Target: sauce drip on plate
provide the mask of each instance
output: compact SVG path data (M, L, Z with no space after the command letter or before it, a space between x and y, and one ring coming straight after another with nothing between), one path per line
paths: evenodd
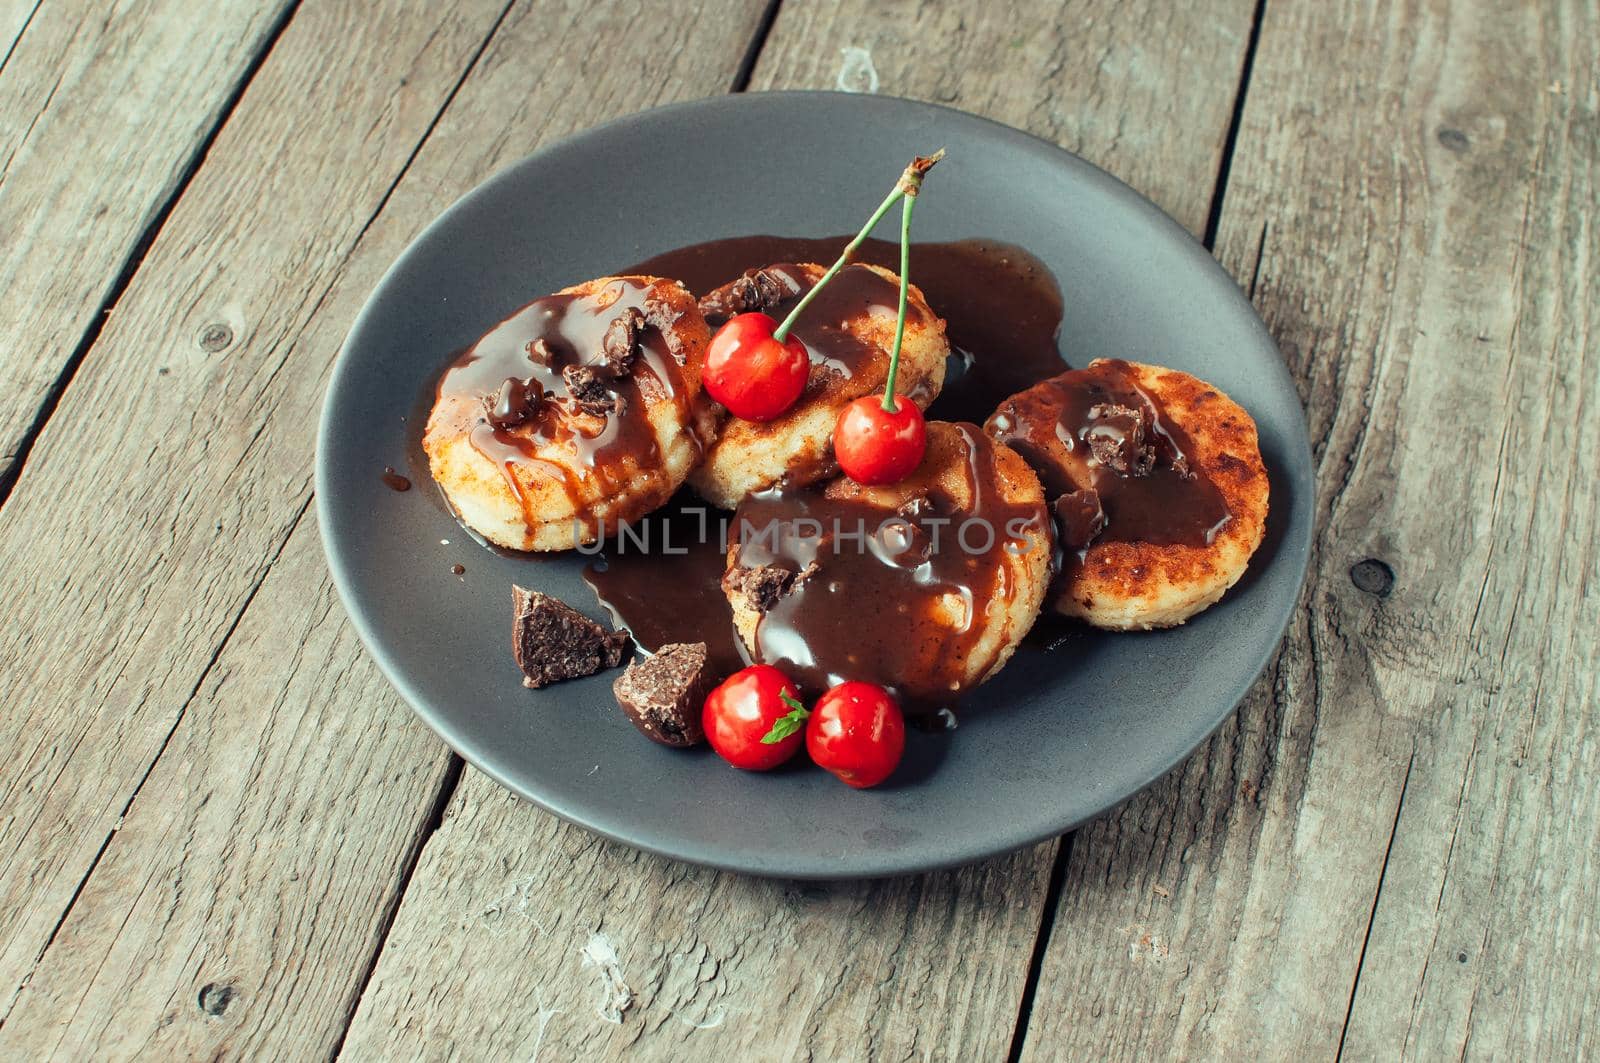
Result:
M719 583L726 566L727 516L690 496L682 496L674 503L608 539L604 557L595 559L585 568L584 579L617 627L629 630L636 643L652 654L666 644L706 642L711 667L723 677L746 665L733 624L732 611Z

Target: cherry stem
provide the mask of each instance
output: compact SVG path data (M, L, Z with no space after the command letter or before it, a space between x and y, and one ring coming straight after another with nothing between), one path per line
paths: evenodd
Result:
M820 292L849 262L855 252L895 202L905 197L909 200L918 194L923 177L945 155L944 148L929 156L915 158L898 179L894 188L874 212L864 226L845 248L839 257L812 288L804 295L773 333L774 339L781 343L785 341L790 330L802 312ZM902 284L902 303L904 299L904 288Z
M918 196L913 194L904 196L901 229L900 281L896 329L886 381L882 407L886 412L893 414L899 412L895 398L895 386L906 324L909 281L909 262L910 230L913 207Z

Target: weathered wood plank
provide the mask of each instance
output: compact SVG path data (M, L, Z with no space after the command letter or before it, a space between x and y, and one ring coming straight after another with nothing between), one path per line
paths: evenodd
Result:
M947 3L940 0L898 0L890 4L837 0L833 2L785 4L753 73L752 89L835 88L858 91L875 77L883 93L923 99L994 118L1054 142L1089 159L1137 188L1199 236L1204 230L1253 17L1253 2L1217 0L1196 11L1174 12L1173 5L1143 2L1108 5L1092 0L1074 0L1058 5Z
M1200 759L1076 839L1026 1041L1026 1057L1331 1056L1342 1046L1354 1057L1571 1057L1597 1027L1593 969L1600 805L1585 778L1594 765L1596 426L1585 414L1600 398L1591 315L1600 291L1592 208L1596 195L1596 9L1592 0L1551 4L1349 5L1269 0L1226 196L1218 251L1236 275L1251 279L1255 300L1303 384L1318 461L1319 533L1305 602L1274 669Z
M53 0L39 4L11 3L0 18L0 211L0 482L8 482L41 407L98 317L119 273L221 115L222 110L289 6L289 0L242 0L209 6L203 18L184 0L143 0L110 8L92 0Z
M1016 1012L1017 988L1034 940L1051 844L957 874L905 880L803 885L723 874L652 857L593 837L526 806L471 769L410 888L344 1049L351 1059L474 1057L628 1058L861 1058L868 1043L918 1057L995 1058L1006 1050Z
M0 75L8 63L17 42L43 0L6 0L0 7Z
M0 518L0 588L16 610L0 637L0 675L8 691L0 729L12 754L0 768L6 815L0 827L0 1001L6 1009L204 674L210 660L300 512L309 487L309 403L279 410L276 383L294 336L502 9L500 0L479 0L431 20L402 19L396 3L375 23L336 3L309 3L288 30L179 206L45 432ZM262 423L280 412L300 427L298 453L263 451Z
M271 1057L305 1049L302 1008L329 1054L400 880L447 754L417 729L393 696L376 697L354 639L305 616L309 604L332 600L324 578L309 588L315 530L306 512L314 418L332 356L361 302L402 246L453 198L540 140L666 99L725 89L760 18L759 3L695 13L644 5L447 5L425 20L397 1L385 12L307 0L180 203L44 434L0 522L1 588L28 614L2 636L6 688L31 692L2 724L19 756L0 769L8 796L0 890L9 952L0 977L20 979L149 764L154 767L7 1021L0 1042L29 1052L121 1056L153 1043L174 1056L241 1053ZM312 639L303 675L275 699L262 692L301 636ZM81 475L84 451L138 456L121 483ZM601 80L566 57L603 50L617 76ZM306 734L320 720L339 721L358 741ZM408 171L405 163L447 99L455 101ZM293 527L284 576L260 582ZM257 773L257 786L211 778L229 770ZM457 97L460 74L505 13ZM70 569L58 576L60 543L78 543ZM116 511L115 527L86 526L84 515ZM327 819L308 818L346 810L343 833ZM220 1016L221 986L236 991Z
M448 758L424 728L401 710L391 689L360 649L329 584L312 517L306 516L201 688L88 884L0 1032L0 1054L10 1058L326 1058L339 1042L402 878L426 827L430 800L446 782ZM358 701L393 710L373 719L345 711Z
M1596 593L1600 505L1600 317L1600 5L1588 0L1538 5L1461 4L1448 13L1449 46L1437 52L1419 44L1412 72L1392 82L1412 138L1410 186L1429 208L1407 236L1429 263L1428 276L1415 282L1419 330L1406 365L1403 407L1416 421L1387 462L1406 461L1394 493L1409 491L1416 511L1397 513L1397 592L1355 630L1389 645L1376 667L1392 683L1391 654L1414 668L1432 645L1443 649L1431 675L1438 689L1407 707L1420 723L1417 751L1385 874L1344 1047L1355 1059L1377 1054L1410 1058L1590 1058L1600 1054L1600 990L1593 975L1600 950L1600 734L1595 678L1600 657L1600 594ZM1448 455L1427 459L1440 439L1466 441L1443 510L1424 508ZM1405 29L1420 43L1441 27L1421 17ZM1356 523L1356 511L1335 511L1340 527Z
M596 840L512 799L483 777L469 770L441 830L426 848L344 1046L350 1058L531 1055L540 1050L556 1058L705 1058L861 1058L875 1054L946 1058L1002 1058L1012 1039L1056 842L962 871L891 881L813 887L751 880L687 867ZM759 87L830 87L845 44L871 49L885 93L947 99L1092 149L1116 146L1114 112L1143 130L1149 154L1118 156L1124 174L1160 183L1177 215L1198 232L1208 213L1210 180L1225 134L1251 10L1235 4L1231 31L1217 30L1214 10L1171 29L1192 44L1184 62L1145 43L1155 6L1123 5L1097 27L1095 59L1072 63L1034 43L1080 25L1083 12L998 12L970 3L954 14L930 4L883 9L882 4L786 5L753 74ZM948 39L968 63L923 47L922 40ZM1007 70L976 58L1001 53L1019 57Z

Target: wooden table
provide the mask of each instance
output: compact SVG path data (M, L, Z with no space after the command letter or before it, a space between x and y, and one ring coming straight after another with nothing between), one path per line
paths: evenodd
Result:
M316 0L0 0L0 680L5 757L0 767L0 1058L55 1057L854 1059L1573 1057L1600 1052L1600 761L1596 474L1600 471L1600 9L1595 0L1237 0L1038 3L776 0L671 2ZM713 873L609 845L513 798L451 756L405 709L357 644L331 588L310 511L313 425L330 364L361 302L402 247L453 198L532 148L624 112L710 93L840 85L939 101L1028 129L1098 162L1151 196L1214 249L1271 326L1305 399L1318 466L1313 570L1282 650L1232 721L1164 782L1077 834L976 867L904 880L805 885Z

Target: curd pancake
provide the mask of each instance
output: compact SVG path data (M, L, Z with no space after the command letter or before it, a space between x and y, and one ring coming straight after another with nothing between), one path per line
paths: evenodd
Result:
M811 366L806 388L795 405L775 420L760 423L727 418L720 436L689 480L697 492L715 505L732 510L747 494L784 482L801 485L837 474L832 458L832 432L840 410L852 400L884 389L895 332L899 291L899 276L881 267L857 263L844 267L806 308L790 332L808 349ZM773 265L751 271L704 297L699 305L713 328L737 313L761 310L781 321L827 270L823 265L806 263ZM944 379L948 348L944 322L930 309L920 289L911 284L896 392L924 408L937 396Z
M748 496L734 516L724 589L733 608L735 626L751 659L781 667L810 697L846 679L877 683L897 694L907 712L926 713L951 705L964 693L998 671L1036 620L1049 582L1052 551L1050 516L1038 478L1017 453L987 438L976 425L928 422L928 450L920 469L896 485L867 488L845 478L806 487L780 486Z
M1217 389L1186 373L1120 360L1097 360L1085 369L1068 371L1006 399L985 424L989 435L1022 453L1042 479L1056 519L1061 561L1050 602L1057 611L1109 630L1173 627L1213 604L1239 579L1263 537L1269 491L1254 422L1244 410Z
M587 543L665 503L702 456L710 419L699 386L709 333L693 296L676 281L646 276L601 277L533 302L498 325L463 354L442 376L423 440L432 473L461 521L493 543L514 549L552 551Z

